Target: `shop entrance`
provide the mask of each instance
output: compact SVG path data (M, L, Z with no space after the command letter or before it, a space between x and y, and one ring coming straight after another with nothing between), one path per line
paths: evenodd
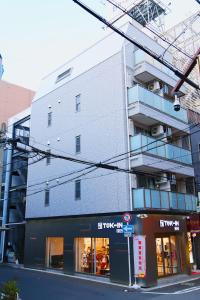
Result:
M168 236L162 237L157 237L156 240L156 245L157 265L157 269L158 277L168 276L171 275L176 274L180 271L178 269L177 240L176 236L172 235Z
M46 240L46 264L47 268L59 269L63 269L64 265L64 238L62 237L48 237Z
M98 275L102 275L109 276L110 274L110 268L109 245L109 238L90 238L86 237L82 238L83 237L79 238L75 238L76 259L76 272L81 272L93 274Z

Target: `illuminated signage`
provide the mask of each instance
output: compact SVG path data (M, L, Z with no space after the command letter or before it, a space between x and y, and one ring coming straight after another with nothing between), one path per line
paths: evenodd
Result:
M175 231L178 231L180 228L180 224L179 220L160 220L160 227L163 228L171 227L174 228Z

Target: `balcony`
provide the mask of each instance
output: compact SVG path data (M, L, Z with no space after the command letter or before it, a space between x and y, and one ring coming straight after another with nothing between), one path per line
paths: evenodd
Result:
M197 207L197 198L193 195L180 193L170 192L159 190L149 189L143 188L140 188L136 189L132 189L133 203L133 208L136 209L146 209L177 210L193 212L196 211Z
M131 150L133 155L143 153L161 157L165 159L172 160L179 163L183 163L188 165L192 165L192 160L191 151L189 151L171 144L167 144L164 142L151 137L140 134L131 137Z
M128 89L128 103L131 104L137 102L139 102L139 104L142 104L151 108L155 108L153 114L151 111L147 112L148 116L153 118L151 119L156 119L158 116L156 118L155 109L163 114L159 117L165 120L166 116L166 115L170 117L174 118L182 122L188 123L187 111L181 107L180 111L174 111L173 103L154 93L138 85ZM172 126L173 126L173 123L176 129L176 123L168 118L169 119L166 119L165 123ZM146 112L145 111L144 108L142 111Z
M175 86L175 85L179 78L174 74L174 72L153 58L149 55L140 50L139 50L135 52L135 56L134 63L135 63L134 70L134 77L138 80L144 83L159 79L167 84L172 87ZM184 93L186 91L185 90L182 86L180 91ZM170 61L170 57L166 60Z

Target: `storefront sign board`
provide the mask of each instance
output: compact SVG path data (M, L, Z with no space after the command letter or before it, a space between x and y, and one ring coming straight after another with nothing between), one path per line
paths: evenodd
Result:
M170 227L174 228L175 231L179 231L180 227L180 223L179 220L160 220L160 226L161 228Z
M134 265L135 277L141 278L145 277L146 273L146 237L143 235L136 235L133 237L133 241L134 259Z

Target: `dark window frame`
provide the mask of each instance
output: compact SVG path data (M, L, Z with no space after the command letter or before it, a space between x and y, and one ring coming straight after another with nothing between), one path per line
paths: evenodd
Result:
M79 135L75 137L75 153L78 154L81 152L81 135Z
M44 203L45 207L49 206L50 204L50 190L46 188L45 191L45 196Z
M81 198L81 180L79 179L80 180L75 180L75 200L80 200Z

